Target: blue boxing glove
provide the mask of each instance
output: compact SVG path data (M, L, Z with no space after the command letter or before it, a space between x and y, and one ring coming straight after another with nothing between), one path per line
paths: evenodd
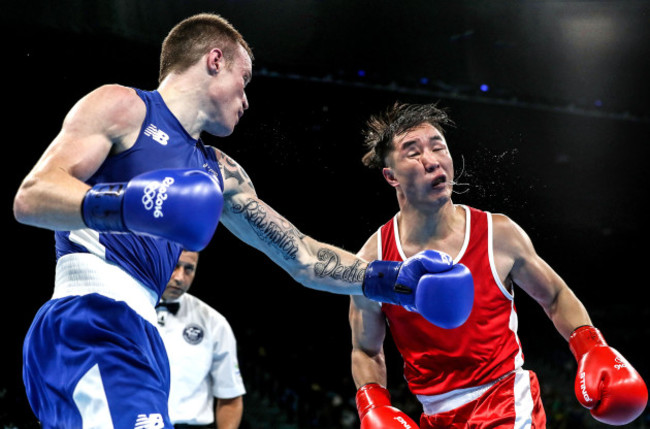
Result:
M217 227L223 205L223 196L218 182L205 171L193 169L164 169L147 172L136 176L126 183L98 183L86 193L82 205L82 216L85 223L89 228L104 232L128 232L166 239L177 243L187 250L200 251L208 244Z
M417 254L403 262L387 261L373 261L367 267L363 283L363 293L367 298L381 302L400 305L411 311L415 311L437 326L447 329L453 329L463 324L471 313L474 297L474 281L468 268L461 264L453 264L452 258L445 253L432 250L427 250Z

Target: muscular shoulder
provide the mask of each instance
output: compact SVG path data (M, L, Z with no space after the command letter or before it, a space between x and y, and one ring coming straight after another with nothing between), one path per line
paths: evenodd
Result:
M493 248L495 253L506 254L514 259L518 259L532 251L532 244L527 234L519 225L506 215L500 214L492 214L493 230Z
M134 89L114 84L102 86L94 90L81 99L72 111L73 115L83 109L83 113L100 114L108 121L120 124L126 124L137 122L141 123L146 112L146 108L143 101L137 94Z
M146 107L144 103L133 89L119 85L111 84L99 87L88 94L77 103L67 116L65 123L68 128L78 129L91 128L96 132L101 132L115 142L120 143L126 136L139 131L146 114Z

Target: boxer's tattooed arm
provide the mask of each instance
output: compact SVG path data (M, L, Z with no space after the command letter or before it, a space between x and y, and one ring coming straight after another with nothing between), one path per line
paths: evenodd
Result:
M237 186L244 184L250 187L254 192L254 187L252 182L250 178L242 167L231 158L221 151L217 150L217 160L222 170L224 178L224 182L231 178L235 179L237 182Z
M278 214L272 209L256 198L256 194L251 180L242 167L231 158L219 150L215 149L217 157L225 182L231 183L224 193L226 207L221 220L237 237L257 248L260 240L274 250L275 254L286 261L296 261L300 258L299 253L301 248L305 248L304 240L306 236L288 221ZM317 252L317 261L314 265L312 275L316 278L324 279L328 278L347 283L362 283L367 265L360 260L353 260L352 265L347 265L342 259L342 254L334 248L320 248Z
M289 222L283 218L269 213L266 207L257 200L250 198L242 204L235 203L231 207L232 213L243 215L258 237L266 243L272 246L278 250L286 260L295 260L299 249L299 241L305 236L299 231Z
M300 242L305 236L284 218L269 213L274 213L257 200L250 198L242 204L235 204L231 206L231 212L243 216L259 238L279 251L285 260L296 260ZM342 264L340 255L335 250L328 248L320 248L317 253L318 262L314 265L313 272L316 278L330 278L349 283L362 283L366 268L360 260L355 260L352 265L347 266Z
M333 250L328 248L323 248L318 251L317 256L319 262L314 265L314 274L320 278L330 277L336 280L352 283L361 282L363 281L366 269L359 260L355 260L353 264L349 266L346 266L341 263L339 254Z

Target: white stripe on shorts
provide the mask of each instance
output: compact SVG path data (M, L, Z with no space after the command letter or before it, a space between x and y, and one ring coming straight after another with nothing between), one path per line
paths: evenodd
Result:
M81 415L83 429L112 429L114 428L98 365L96 363L78 382L73 393L73 399Z
M516 416L514 428L517 429L530 429L532 424L532 414L534 407L534 402L532 396L530 382L530 376L529 371L521 369L516 371L514 387L515 410Z

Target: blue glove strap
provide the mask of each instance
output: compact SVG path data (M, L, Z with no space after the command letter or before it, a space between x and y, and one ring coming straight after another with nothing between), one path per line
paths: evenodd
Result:
M125 186L123 183L106 183L102 184L98 184L87 191L82 203L82 215L84 223L90 228L99 231L122 232L128 232L122 217L122 204Z
M381 261L377 260L368 264L365 274L362 288L364 296L375 301L400 305L412 305L414 300L412 290L396 284L397 279L402 263L393 261Z

